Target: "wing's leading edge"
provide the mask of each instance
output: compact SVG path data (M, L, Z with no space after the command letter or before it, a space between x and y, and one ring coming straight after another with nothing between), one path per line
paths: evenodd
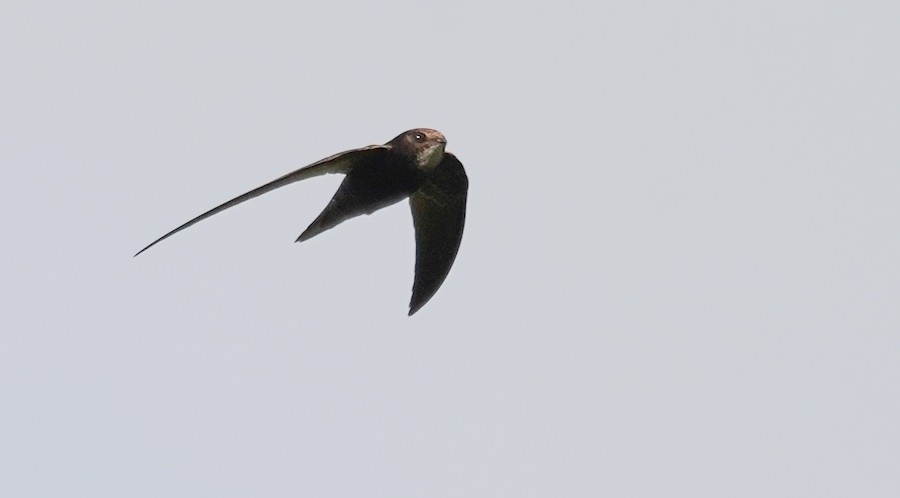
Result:
M174 229L157 239L136 253L134 257L138 255L165 239L193 225L229 208L283 186L306 179L331 173L340 173L345 174L359 163L369 160L391 147L384 145L372 145L335 154L285 175L228 201L196 217Z

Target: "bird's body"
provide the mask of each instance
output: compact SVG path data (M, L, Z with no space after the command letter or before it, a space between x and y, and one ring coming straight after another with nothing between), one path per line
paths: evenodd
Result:
M166 238L217 213L282 186L309 178L330 173L341 173L346 175L338 190L323 211L298 238L298 242L307 240L355 216L370 213L409 197L416 233L416 270L409 315L413 314L431 298L446 278L460 245L464 226L468 180L462 165L453 154L445 152L446 140L439 131L427 129L415 129L403 133L385 144L364 147L336 154L288 174L231 200L206 212L171 231L139 251L136 256Z

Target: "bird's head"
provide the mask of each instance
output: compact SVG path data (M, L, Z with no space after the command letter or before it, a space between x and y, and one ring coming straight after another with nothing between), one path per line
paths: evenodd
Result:
M404 132L389 142L398 152L414 157L414 161L417 167L422 170L430 170L436 167L442 160L447 141L443 134L436 130L424 128L419 128Z

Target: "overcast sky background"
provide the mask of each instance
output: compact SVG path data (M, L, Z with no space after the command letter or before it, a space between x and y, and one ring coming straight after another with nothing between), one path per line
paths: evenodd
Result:
M3 166L0 345L0 495L8 497L796 497L900 497L900 3L816 1L452 2L245 2L4 2L0 8L0 162ZM323 208L342 178L331 176L292 185L205 221L133 259L132 254L171 228L246 190L335 152L390 139L413 126L439 128L467 169L471 183L466 233L453 271L435 298L411 319L406 316L414 265L413 227L406 202L347 223L302 245L292 242Z

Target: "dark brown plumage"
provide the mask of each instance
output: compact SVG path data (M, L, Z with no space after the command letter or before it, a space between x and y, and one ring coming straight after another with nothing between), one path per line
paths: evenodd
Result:
M454 155L445 151L446 139L439 131L428 129L415 129L403 133L383 145L373 145L339 153L292 172L222 204L177 227L139 251L136 256L168 237L224 210L275 189L295 182L330 173L341 173L346 175L337 191L323 211L298 238L298 243L307 240L353 217L371 213L409 197L415 229L416 247L415 276L409 314L414 314L431 299L446 278L457 254L464 228L468 180L462 165Z

